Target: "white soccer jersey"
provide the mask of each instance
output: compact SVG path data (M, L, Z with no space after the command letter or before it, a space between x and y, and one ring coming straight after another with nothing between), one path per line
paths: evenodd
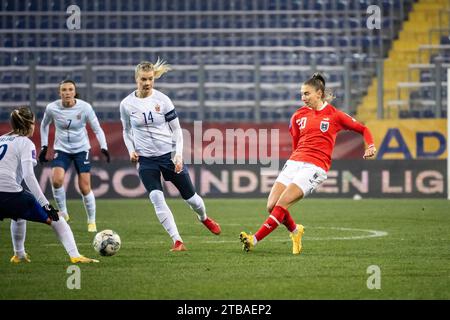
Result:
M102 149L107 149L107 145L105 135L100 125L96 115L91 105L80 99L76 99L76 104L72 107L67 108L63 106L61 100L57 100L47 105L41 125L41 146L48 146L48 138L49 126L52 121L55 123L55 136L54 149L72 154L84 151L87 151L91 148L86 128L86 124L88 121Z
M0 192L19 192L23 190L21 184L23 180L22 162L31 161L34 167L37 163L35 146L29 138L17 135L6 135L0 136Z
M130 153L135 151L140 156L150 157L159 156L171 152L176 151L176 144L173 138L173 133L168 123L177 117L174 105L168 96L153 88L151 96L144 98L140 98L136 97L135 90L120 102L120 115L124 131L124 137L125 143Z

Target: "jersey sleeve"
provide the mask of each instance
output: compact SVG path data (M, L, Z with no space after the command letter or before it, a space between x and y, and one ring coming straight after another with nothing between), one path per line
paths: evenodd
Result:
M173 139L175 142L175 146L176 150L175 151L176 155L182 156L183 150L183 135L181 127L178 118L175 118L169 122L169 125L172 130L173 134Z
M338 111L338 120L343 129L347 130L351 130L359 133L364 136L365 143L369 146L373 146L374 144L373 136L371 132L368 127L367 127L349 115L341 111Z
M164 101L165 107L164 114L166 122L170 122L178 117L177 113L176 112L175 107L173 103L170 98L166 97L164 97Z
M124 142L127 148L129 153L134 152L135 152L135 148L133 138L132 129L130 119L130 117L126 109L126 104L122 101L120 104L120 119L122 124L123 130L123 136Z
M35 146L32 141L28 139L24 139L23 146L20 150L20 156L21 162L27 161L31 162L34 167L37 163L36 156L36 151Z
M297 147L298 142L300 135L300 131L298 126L296 122L296 118L295 113L291 118L289 125L289 131L291 135L292 139L292 151L294 151Z
M107 144L105 135L103 130L101 127L97 117L91 105L88 105L87 111L87 118L93 131L95 134L100 145L101 150L102 149L107 149Z
M49 126L52 121L52 117L50 108L47 106L45 110L43 118L41 122L40 128L41 146L48 146L48 142Z
M24 139L23 145L20 151L21 166L23 178L26 184L30 191L34 196L41 206L48 204L48 201L43 193L35 176L33 167L37 164L36 157L36 152L34 144L28 139Z

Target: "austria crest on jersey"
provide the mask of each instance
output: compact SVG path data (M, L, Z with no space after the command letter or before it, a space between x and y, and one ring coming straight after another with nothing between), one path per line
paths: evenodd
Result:
M329 122L327 121L321 121L320 126L320 130L325 133L326 132L328 131L329 127Z

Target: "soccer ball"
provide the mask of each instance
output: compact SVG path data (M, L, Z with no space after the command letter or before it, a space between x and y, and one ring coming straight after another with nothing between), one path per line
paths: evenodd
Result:
M100 255L105 256L112 256L116 254L119 250L121 246L121 241L120 237L117 233L112 230L104 230L97 233L94 238L93 243L94 248Z

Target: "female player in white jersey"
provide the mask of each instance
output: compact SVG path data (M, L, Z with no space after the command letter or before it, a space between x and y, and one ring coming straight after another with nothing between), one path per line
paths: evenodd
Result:
M35 117L28 107L20 107L12 112L10 118L12 131L0 137L0 220L11 218L11 233L14 250L14 256L9 260L13 263L30 262L30 258L25 251L26 220L45 223L51 226L70 257L71 263L85 263L98 262L97 260L84 257L78 251L71 228L64 219L59 219L58 211L52 207L42 192L34 174L34 167L37 163L35 146L29 138L33 135L35 126ZM23 189L21 185L24 180L30 192Z
M105 136L94 111L90 104L78 98L76 90L75 82L71 80L65 80L60 83L59 92L61 99L55 101L47 105L41 125L41 151L39 157L40 163L47 162L46 156L48 148L48 142L49 126L52 121L55 125L55 137L54 148L55 154L51 164L52 166L52 187L53 195L59 209L63 214L67 221L69 217L66 204L66 195L64 187L64 177L73 160L78 176L78 182L87 215L88 232L97 232L96 223L96 209L95 196L91 189L91 183L89 151L91 147L86 129L86 124L88 121L100 144L101 151L106 157L108 164L110 159Z
M169 97L153 88L154 81L171 68L166 63L158 59L155 64L148 62L142 62L135 68L135 77L137 89L120 102L120 114L123 127L123 137L130 156L130 160L134 163L138 162L139 176L149 194L150 200L154 207L158 219L173 240L172 251L185 251L186 248L179 233L172 213L166 203L161 182L161 173L166 181L171 181L179 191L182 197L197 214L200 221L213 233L217 235L221 232L220 226L213 220L207 216L203 200L196 192L192 183L187 168L182 161L183 141L182 131L175 108Z

